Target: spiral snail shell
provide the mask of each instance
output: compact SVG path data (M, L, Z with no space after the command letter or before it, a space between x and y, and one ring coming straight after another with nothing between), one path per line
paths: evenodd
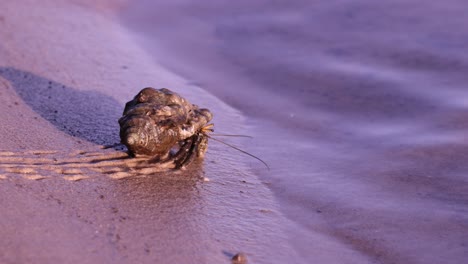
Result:
M208 124L212 118L212 113L207 109L202 109L197 106L190 103L185 99L176 93L165 88L159 89L148 87L143 89L130 101L126 103L123 115L119 120L121 143L126 145L131 155L136 156L147 156L159 161L173 161L177 168L184 166L191 162L194 155L201 156L205 153L207 146L207 137L204 133L211 130L212 124ZM171 150L176 146L180 147L176 153L171 153Z

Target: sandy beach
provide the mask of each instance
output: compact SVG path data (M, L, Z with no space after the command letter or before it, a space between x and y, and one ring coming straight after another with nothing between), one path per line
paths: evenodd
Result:
M466 3L454 0L438 4L415 0L380 3L369 1L288 2L248 1L96 1L21 0L0 2L0 263L230 263L235 253L244 252L249 263L462 263L468 261L468 180L467 176L468 74ZM270 171L255 159L211 141L206 157L183 171L157 172L151 167L135 168L123 149L102 148L120 141L118 120L126 103L141 89L148 86L170 88L194 103L213 112L216 133L250 135L254 138L222 138L267 161Z
M44 1L39 5L31 1L6 2L2 3L0 35L2 40L0 51L1 115L2 125L0 197L1 216L0 221L0 263L229 263L230 257L239 252L246 252L250 260L267 259L269 254L276 254L267 247L274 242L283 252L279 259L295 255L293 248L282 244L287 235L284 227L288 221L280 212L271 192L255 175L243 157L225 150L220 146L211 146L205 163L183 172L140 175L122 172L118 166L109 165L91 166L93 156L104 159L113 153L101 150L99 146L119 142L117 121L123 110L124 104L145 86L170 87L197 104L208 107L219 114L215 121L217 126L229 126L232 133L241 132L246 125L241 114L204 90L153 61L147 53L136 44L128 30L118 23L112 8L102 3L98 6L79 2ZM200 175L210 179L209 183L200 179Z

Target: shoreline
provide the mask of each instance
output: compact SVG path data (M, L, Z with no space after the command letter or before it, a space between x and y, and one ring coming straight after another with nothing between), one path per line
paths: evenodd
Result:
M285 226L287 235L285 242L299 255L288 262L308 263L313 260L319 263L459 263L467 258L466 239L460 235L468 230L460 220L466 218L466 160L465 120L467 92L463 89L466 79L465 33L452 30L467 25L462 12L465 5L456 1L445 4L401 0L391 4L368 1L353 3L341 0L318 4L305 1L288 2L252 1L194 3L190 1L162 2L140 0L123 11L122 20L131 30L139 34L138 41L154 59L207 90L246 115L245 131L254 136L254 140L242 141L242 147L271 164L271 170L266 172L255 166L255 162L246 160L253 172L270 190L280 211L290 222ZM439 16L447 17L444 21L432 19Z

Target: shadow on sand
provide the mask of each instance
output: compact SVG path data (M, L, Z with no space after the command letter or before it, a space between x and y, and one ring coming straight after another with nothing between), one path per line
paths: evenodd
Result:
M37 113L52 124L58 129L72 136L97 144L107 145L120 142L119 135L119 127L117 121L121 115L123 108L116 100L100 92L79 90L29 72L24 71L9 67L0 67L0 76L9 81L11 85L20 97Z

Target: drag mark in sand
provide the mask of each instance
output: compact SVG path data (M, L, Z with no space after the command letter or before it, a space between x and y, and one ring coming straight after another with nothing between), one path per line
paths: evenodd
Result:
M0 151L0 180L5 180L10 178L19 177L30 180L40 180L54 178L61 178L65 180L74 182L104 175L112 179L120 179L137 176L144 176L166 171L171 167L167 164L156 164L143 158L131 158L127 153L118 151L111 149L100 148L99 150L78 150L71 153L65 153L56 151L40 150L19 152L5 151Z

